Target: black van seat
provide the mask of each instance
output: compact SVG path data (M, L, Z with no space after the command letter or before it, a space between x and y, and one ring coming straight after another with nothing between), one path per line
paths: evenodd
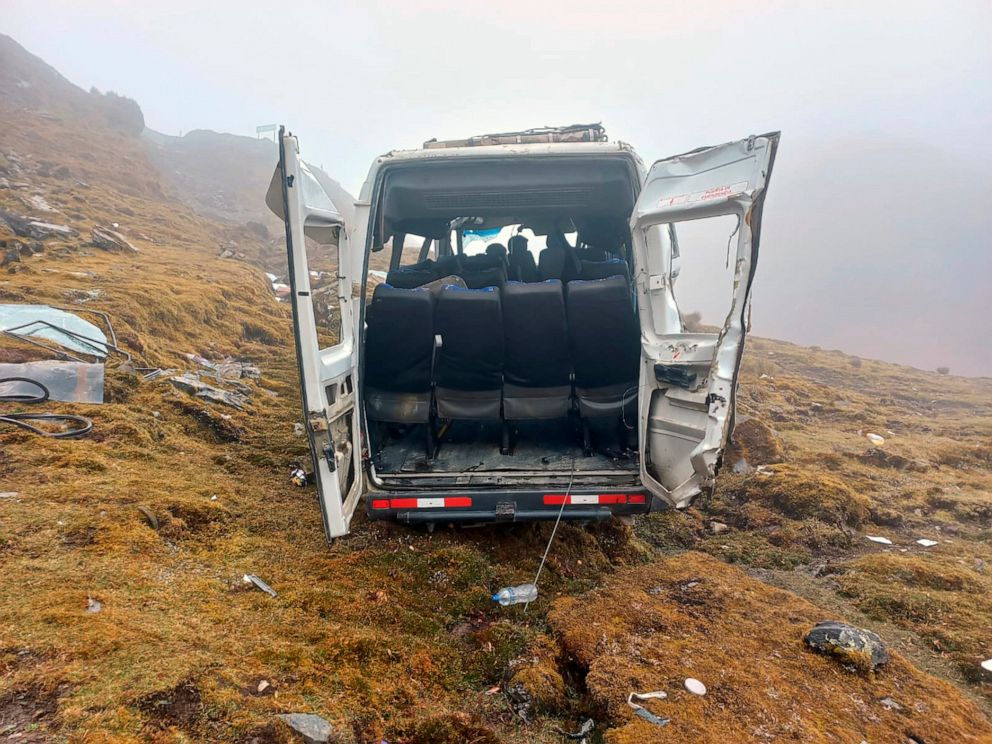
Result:
M494 287L479 289L464 289L452 286L444 286L438 297L435 316L435 333L442 337L435 370L437 412L440 418L479 420L496 420L500 419L502 379L503 347L502 315L499 290Z
M405 289L384 284L377 286L366 312L365 375L365 402L368 419L393 423L425 423L430 421L432 364L434 347L434 294L426 289Z
M563 233L556 231L551 231L547 236L546 247L540 253L538 259L539 272L541 280L552 279L559 279L563 281L569 281L578 277L580 272L580 264L572 246L568 243Z
M541 280L533 254L528 250L528 241L526 237L518 234L510 238L508 242L509 251L508 256L509 269L508 274L509 278L516 281L529 282L536 282Z
M583 280L594 280L607 278L613 276L623 276L629 285L630 281L630 273L627 263L621 259L613 259L602 261L593 261L581 260L581 269L579 278Z
M571 366L562 283L556 279L538 283L507 282L502 294L504 349L503 407L505 420L545 419L565 417L569 410L571 394Z
M566 287L566 304L569 334L575 377L575 385L580 413L585 418L619 415L625 405L631 405L636 401L640 358L640 330L627 283L621 275L602 279L572 281Z

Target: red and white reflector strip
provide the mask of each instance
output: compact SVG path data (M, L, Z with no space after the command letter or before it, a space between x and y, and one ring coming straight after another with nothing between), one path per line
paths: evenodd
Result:
M543 500L544 506L560 506L564 503L568 505L612 505L635 504L646 504L646 498L645 494L572 494L567 496L563 494L545 494Z
M372 499L372 509L407 509L430 508L472 508L472 498L465 496L449 497L406 498Z

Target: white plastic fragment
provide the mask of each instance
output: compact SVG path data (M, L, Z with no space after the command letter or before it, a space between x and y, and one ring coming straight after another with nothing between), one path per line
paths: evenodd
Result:
M0 499L4 499L13 498L17 497L19 492L13 491L7 491L3 492L0 492Z
M985 671L992 672L992 658L981 662L981 666Z
M893 544L891 540L885 537L879 536L866 535L866 538L871 541L876 543L888 545L892 545Z
M93 614L100 612L102 609L102 605L99 601L92 598L93 597L87 597L87 605L86 612Z
M250 584L273 597L277 597L277 592L259 577L255 575L247 574L243 576L243 581L248 584Z
M877 446L881 446L885 444L885 439L877 434L871 433L867 433L865 436L868 441Z
M938 541L936 541L924 538L916 540L916 543L924 547L932 547L938 545Z
M705 684L694 678L687 678L684 682L685 689L691 693L700 696L704 696L707 691Z

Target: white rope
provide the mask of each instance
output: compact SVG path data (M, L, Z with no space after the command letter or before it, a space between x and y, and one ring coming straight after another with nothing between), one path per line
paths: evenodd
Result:
M565 494L551 534L538 568L534 579L532 583L537 588L538 582L557 531L565 506L568 502L574 477L575 467L575 458L573 454L569 482ZM529 606L530 602L526 602L524 609L525 614Z

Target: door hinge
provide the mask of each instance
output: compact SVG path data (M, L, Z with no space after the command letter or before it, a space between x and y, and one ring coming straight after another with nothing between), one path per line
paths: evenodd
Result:
M336 453L332 444L328 443L323 446L323 454L328 465L328 467L331 472L335 472L337 467L336 462Z

